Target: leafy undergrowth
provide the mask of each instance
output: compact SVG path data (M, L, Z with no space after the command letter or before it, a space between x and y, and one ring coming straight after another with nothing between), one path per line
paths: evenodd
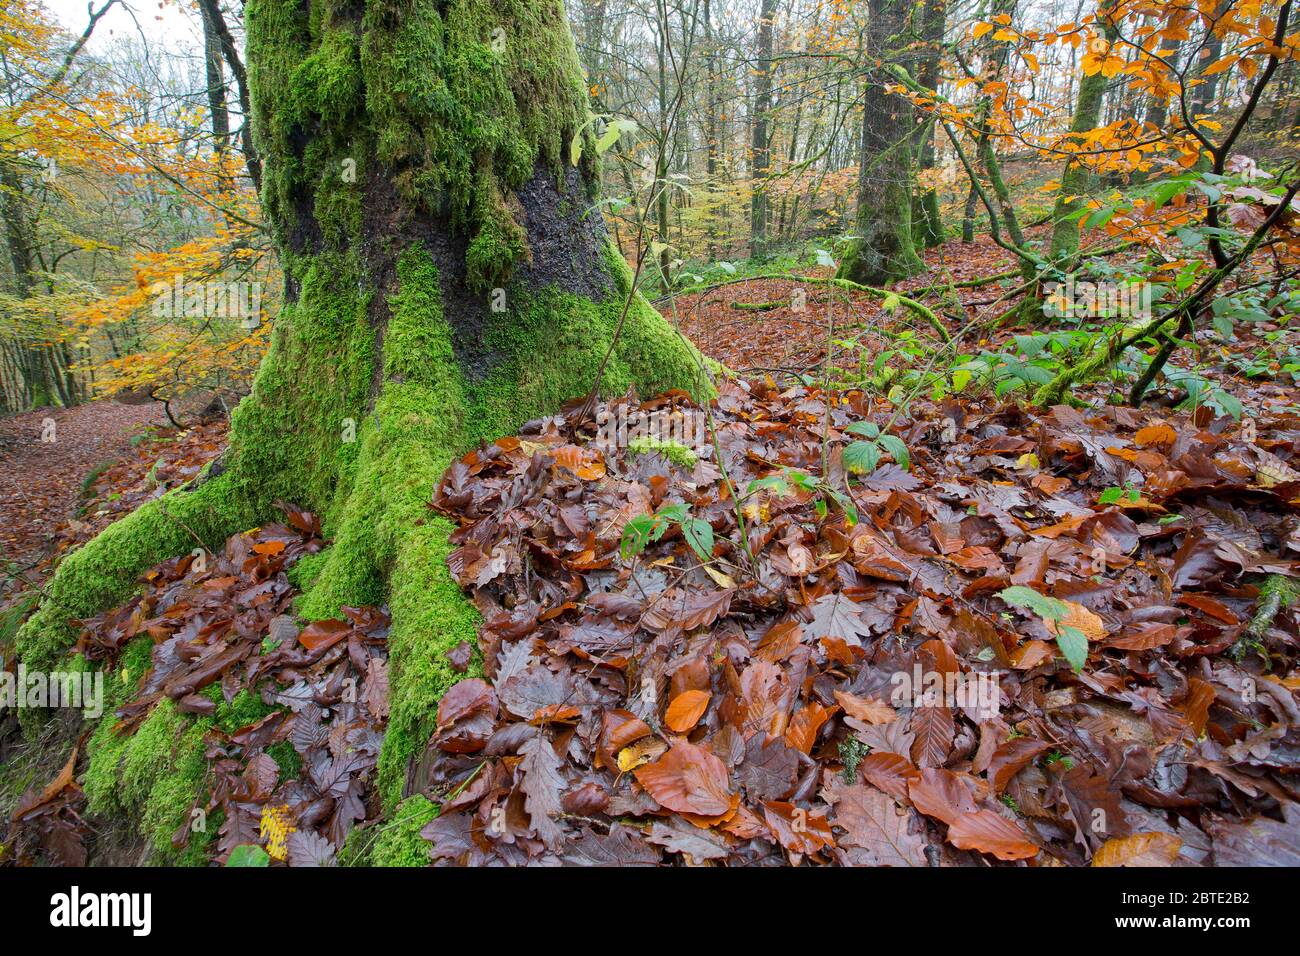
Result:
M486 678L458 682L440 702L437 731L408 772L407 801L385 821L372 783L387 716L386 614L371 608L301 628L291 615L299 562L324 548L316 517L289 506L286 521L232 537L221 556L183 556L156 567L135 599L88 622L78 650L108 673L109 713L78 744L60 775L40 774L12 818L3 861L73 863L104 858L98 831L125 813L160 862L317 865L355 859L407 864L1206 865L1300 862L1296 769L1300 762L1300 605L1292 582L1300 568L1300 417L1282 405L1243 422L1210 411L1032 410L987 396L913 400L905 411L868 392L779 387L769 378L725 385L693 447L631 434L625 450L599 443L561 414L473 452L449 468L432 506L459 521L450 568L485 616L480 638ZM700 414L677 395L606 403L596 421L637 421L638 412ZM463 671L473 650L463 644L448 656Z
M43 788L33 787L15 811L4 845L7 863L84 863L92 830L85 817L127 812L140 815L156 859L253 864L283 861L298 865L329 865L357 821L379 812L370 786L388 714L386 614L376 608L344 608L347 621L323 620L300 629L289 611L297 591L286 572L295 562L322 549L318 520L311 513L286 505L287 524L271 524L231 537L221 555L188 555L165 562L147 574L145 591L126 604L88 621L78 647L86 659L113 669L111 680L125 682L115 712L104 717L89 740L80 784L75 777L76 749L62 773Z
M997 401L913 402L907 415L856 390L832 396L801 386L781 392L770 379L745 388L726 383L713 413L716 444L674 465L664 454L609 455L555 417L468 455L448 470L433 506L460 521L450 568L485 615L480 638L487 678L460 681L441 700L436 731L409 784L441 810L421 832L438 864L582 864L1195 865L1300 862L1298 623L1290 582L1298 571L1300 417L1285 413L1243 426L1227 417L1110 409L1088 415L1063 406L1041 414Z

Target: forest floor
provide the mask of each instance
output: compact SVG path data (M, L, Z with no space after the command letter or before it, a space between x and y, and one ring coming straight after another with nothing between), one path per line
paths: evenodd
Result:
M158 426L165 420L160 405L126 405L108 400L98 400L68 409L41 409L0 419L0 546L6 566L20 568L31 581L39 580L54 549L57 532L76 515L83 496L84 483L94 470L114 463L128 454L132 439L151 426Z
M4 581L0 599L8 599L43 582L61 553L87 539L146 499L194 476L206 461L219 452L225 436L223 423L184 431L169 426L160 404L129 405L103 399L66 409L43 409L0 419L0 550L4 563Z
M899 399L866 360L887 353L921 364L935 349L935 332L877 297L786 279L752 279L658 303L696 343L749 379L723 385L709 442L695 454L600 450L587 429L548 419L545 432L503 438L452 465L430 507L459 523L450 569L483 613L481 678L469 674L442 698L435 733L408 780L407 846L374 853L445 864L510 863L1018 865L1300 865L1300 603L1289 581L1300 575L1300 390L1276 358L1298 348L1286 321L1239 328L1230 342L1205 333L1195 370L1246 410L1240 417L1200 404L1176 409L1181 389L1163 381L1142 409L1115 406L1110 382L1075 391L1091 408L1030 409L986 390ZM388 712L386 617L380 609L352 609L346 621L315 623L270 650L260 638L293 605L284 567L323 546L315 517L290 508L281 522L232 537L213 565L196 575L183 557L155 568L141 595L87 623L82 649L108 663L144 632L155 640L152 670L118 718L134 727L164 698L200 715L258 683L269 712L252 724L210 731L227 758L212 767L214 803L231 823L206 853L220 863L288 821L294 835L267 848L274 860L302 866L336 862L352 831L386 833L371 780ZM195 472L222 447L224 424L154 432L91 482L78 516L75 475L53 526L58 552ZM84 800L68 767L51 786L29 792L8 843L21 860L75 861L82 850ZM976 324L961 350L1021 352L1030 329L996 326L1018 282L969 287L936 308L952 332ZM988 240L929 252L931 271L899 291L988 276L1012 265ZM897 675L941 674L961 698L936 707L917 685L898 697ZM37 454L23 454L3 476L29 489L45 472ZM198 620L212 640L198 658L175 652ZM840 392L823 392L812 380L831 346ZM464 644L447 655L460 672L478 655ZM336 688L352 680L360 696L340 703Z

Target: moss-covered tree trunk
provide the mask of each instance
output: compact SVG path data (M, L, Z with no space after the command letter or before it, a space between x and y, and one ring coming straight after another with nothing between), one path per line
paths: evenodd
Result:
M392 714L380 765L380 784L389 807L401 796L408 758L426 741L441 692L457 678L442 653L474 635L478 619L445 568L450 525L427 510L436 480L457 454L589 391L610 349L602 383L605 392L703 389L699 354L639 297L629 303L631 276L607 238L597 201L597 178L584 84L561 0L251 0L246 7L247 59L258 148L264 160L263 206L284 266L286 302L252 392L234 412L229 450L194 486L168 495L114 525L62 563L44 604L18 635L21 653L30 661L51 662L73 641L72 622L128 595L141 568L203 542L208 547L273 515L275 501L295 501L320 513L333 544L301 576L308 584L298 609L308 618L336 615L340 606L387 603L391 611ZM579 135L585 147L577 166L570 164L570 145Z
M1079 213L1086 208L1087 194L1095 182L1096 176L1078 157L1070 156L1066 163L1052 217L1054 222L1049 255L1066 269L1070 268L1078 254L1081 228ZM1102 72L1095 72L1080 79L1076 102L1068 137L1069 142L1077 146L1085 136L1099 125L1104 96L1109 80ZM1097 14L1102 37L1107 44L1116 43L1118 30L1111 17L1114 6L1113 0L1101 0Z
M904 96L886 91L888 86L898 83L884 67L902 42L910 5L900 0L871 0L867 45L868 66L863 95L862 147L857 211L853 239L842 258L837 276L862 284L881 285L919 273L925 268L915 249L912 226L912 195L914 183L912 168L912 140L915 132L910 101Z

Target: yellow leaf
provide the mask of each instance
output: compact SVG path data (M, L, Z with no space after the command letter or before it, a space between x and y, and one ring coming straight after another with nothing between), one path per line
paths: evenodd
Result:
M268 805L263 808L259 829L259 835L265 841L267 854L278 861L285 861L287 854L287 837L297 829L291 825L293 817L288 804L276 806Z
M617 756L617 762L620 772L627 773L655 759L667 750L667 744L655 737L646 737L622 749Z
M704 565L703 569L715 582L725 589L733 589L737 586L735 580L728 575L708 565Z
M1092 867L1116 867L1131 866L1152 867L1172 865L1182 847L1182 840L1172 835L1159 832L1141 832L1127 836L1110 838L1098 849L1091 862Z
M1101 618L1082 605L1071 601L1063 601L1067 608L1067 615L1059 621L1048 620L1046 623L1049 631L1055 635L1059 634L1059 629L1066 627L1073 627L1083 633L1089 641L1098 641L1105 637L1105 625Z

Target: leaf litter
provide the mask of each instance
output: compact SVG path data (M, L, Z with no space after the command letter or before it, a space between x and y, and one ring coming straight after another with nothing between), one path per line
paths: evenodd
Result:
M609 449L565 412L470 453L449 468L432 507L459 522L449 567L485 616L480 636L485 670L449 690L413 786L442 807L423 834L438 865L535 864L738 865L1183 865L1295 863L1299 852L1296 769L1300 766L1296 611L1284 602L1267 621L1257 615L1265 582L1300 572L1300 475L1294 470L1300 417L1282 412L1258 421L1252 435L1230 418L1112 408L1090 413L953 399L912 405L907 415L863 393L779 387L770 379L723 385L695 463ZM858 475L844 465L846 451L861 434L892 435L873 470ZM626 396L597 410L612 416L689 406L681 395L643 403ZM706 554L683 531L690 519L709 523Z
M435 865L674 865L1103 866L1293 864L1300 860L1298 609L1271 596L1300 571L1300 416L1281 411L1244 426L1208 413L1048 410L955 398L897 409L860 391L832 393L765 380L723 383L705 444L689 458L603 447L569 409L468 454L449 468L430 507L458 522L448 567L482 613L483 673L453 685L439 703L435 732L409 773L407 792L427 795L441 811L422 831ZM286 567L324 546L316 516L286 505L286 521L236 536L200 571L189 555L158 565L133 601L87 622L79 647L90 659L110 663L133 636L150 635L154 664L115 719L129 730L165 697L199 715L251 688L271 710L250 726L207 734L210 784L203 809L224 816L215 861L257 843L286 865L330 865L351 829L380 817L372 779L388 713L384 609L343 609L346 620L296 624ZM73 758L60 776L23 799L6 840L29 859L84 861L85 822ZM695 409L676 393L643 403L629 396L601 404L603 414ZM845 466L845 451L865 434L888 435L869 470ZM301 766L284 768L267 751L288 740ZM447 655L465 673L474 650L464 643Z

